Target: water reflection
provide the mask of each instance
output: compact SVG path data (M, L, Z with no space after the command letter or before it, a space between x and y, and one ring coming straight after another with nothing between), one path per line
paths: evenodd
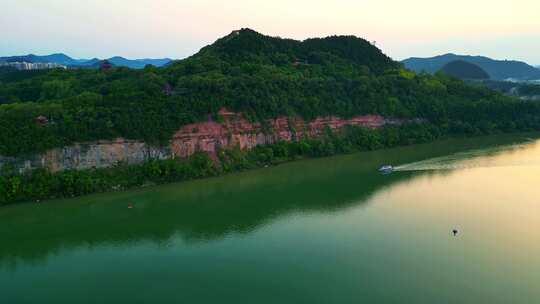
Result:
M145 241L150 241L166 249L172 240L178 238L190 245L220 239L228 235L247 234L282 217L297 213L304 214L316 212L327 213L338 211L365 203L374 195L417 178L446 174L452 171L406 171L388 175L376 174L376 168L383 163L408 164L429 158L432 165L443 156L467 149L497 145L515 141L515 137L449 141L433 144L292 163L272 168L205 180L176 184L124 193L97 195L74 200L15 206L0 209L0 234L2 238L0 254L0 266L15 269L18 261L37 263L49 256L77 248L93 249L106 245L126 247ZM495 158L499 155L517 155L531 145L487 150L473 154L462 154L460 158L452 155L454 164L464 161ZM127 209L128 202L133 202L135 208ZM443 162L450 163L448 159L442 158Z
M522 152L526 150L536 149L540 144L529 139L527 142L513 145L500 145L493 147L486 147L452 154L411 163L399 165L395 169L395 171L422 171L468 169L477 168L500 167L533 166L540 166L540 155L530 154L525 157Z

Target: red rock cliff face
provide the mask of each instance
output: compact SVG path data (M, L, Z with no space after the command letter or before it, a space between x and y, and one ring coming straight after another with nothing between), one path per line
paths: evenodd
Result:
M250 149L258 145L269 144L279 141L290 141L308 137L315 137L320 136L326 127L335 130L348 125L372 128L378 128L386 124L397 123L378 115L368 115L360 116L349 119L342 119L336 116L320 117L310 122L306 122L299 118L293 118L281 117L267 121L267 128L266 133L260 123L250 123L239 113L229 112L223 108L219 113L223 119L222 123L211 121L186 125L175 133L171 141L171 152L176 157L187 157L196 152L204 152L214 155L219 147L233 147L237 146L241 149Z
M220 123L211 121L192 124L184 126L175 133L168 147L152 147L141 141L127 140L121 138L111 141L100 141L85 143L77 143L70 146L53 149L41 154L17 157L0 157L0 171L5 164L12 164L21 172L38 168L48 168L54 172L71 169L105 168L121 162L132 164L141 163L151 158L167 159L177 157L181 158L189 156L197 152L205 152L215 157L218 147L228 148L237 147L246 150L258 145L269 144L279 141L292 141L307 137L310 138L320 136L326 127L336 130L348 125L361 126L371 128L378 128L386 124L399 124L404 121L387 119L377 115L368 115L355 117L351 119L341 119L335 116L321 117L307 123L299 118L293 118L281 117L266 121L266 129L259 123L250 123L240 114L227 111L223 109L219 114L224 120Z

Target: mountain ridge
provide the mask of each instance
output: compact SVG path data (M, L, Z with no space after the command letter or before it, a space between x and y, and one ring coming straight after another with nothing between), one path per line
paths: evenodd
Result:
M0 57L0 61L13 62L17 61L35 63L56 63L71 67L90 67L103 60L108 60L116 66L120 66L138 69L144 68L148 64L160 67L174 60L168 58L154 59L150 58L138 59L129 59L119 56L103 59L96 58L88 59L75 59L63 53L55 53L48 55L38 55L32 54Z
M403 60L402 63L407 68L417 72L421 72L424 71L432 74L438 71L445 65L453 61L459 60L471 63L477 65L488 73L492 79L500 80L513 79L523 80L540 79L540 69L534 67L524 62L515 60L496 60L488 57L482 56L459 55L451 53L432 57L423 58L417 57L413 57Z

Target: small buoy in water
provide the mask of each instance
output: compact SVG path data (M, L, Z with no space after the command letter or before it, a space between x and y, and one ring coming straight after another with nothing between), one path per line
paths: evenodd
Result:
M459 230L456 229L452 230L453 235L456 236L457 236L458 232L458 231Z

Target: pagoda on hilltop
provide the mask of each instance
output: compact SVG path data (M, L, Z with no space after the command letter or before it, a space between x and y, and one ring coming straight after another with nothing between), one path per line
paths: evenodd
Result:
M103 60L100 64L100 70L105 71L107 71L113 68L113 64L111 63L107 60Z

